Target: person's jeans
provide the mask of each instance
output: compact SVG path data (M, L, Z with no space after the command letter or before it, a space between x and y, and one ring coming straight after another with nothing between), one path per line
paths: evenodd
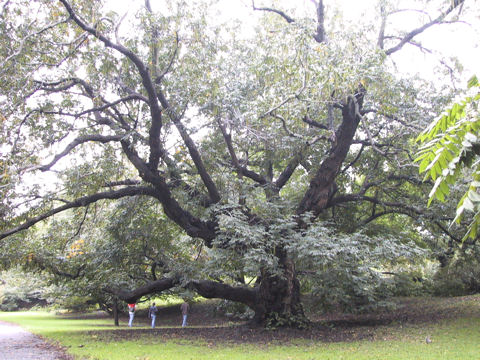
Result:
M151 327L154 328L155 328L156 316L157 315L151 314L151 321L152 319L151 323Z
M133 320L134 318L134 312L129 312L129 321L128 326L131 327L132 327Z
M183 315L183 319L182 326L183 327L187 326L187 315Z

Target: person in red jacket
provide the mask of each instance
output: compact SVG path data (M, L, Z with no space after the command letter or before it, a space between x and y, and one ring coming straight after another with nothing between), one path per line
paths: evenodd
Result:
M135 303L131 303L129 304L128 305L129 317L129 321L128 326L131 327L132 327L134 317L135 313L136 305Z

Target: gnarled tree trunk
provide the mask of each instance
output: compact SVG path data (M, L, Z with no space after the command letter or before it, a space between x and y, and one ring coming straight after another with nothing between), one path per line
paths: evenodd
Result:
M296 327L303 327L307 325L308 321L304 313L300 298L300 285L296 275L295 264L284 249L277 249L276 251L279 261L280 269L280 273L273 274L268 271L264 271L257 292L257 298L254 309L255 313L254 319L257 324L269 327L287 326Z

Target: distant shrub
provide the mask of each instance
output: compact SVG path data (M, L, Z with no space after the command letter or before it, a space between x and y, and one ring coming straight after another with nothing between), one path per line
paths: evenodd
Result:
M48 303L45 293L47 286L46 282L41 275L32 273L26 273L19 269L15 268L0 273L0 311L14 311L22 309L29 309L35 306L46 306Z
M459 296L472 294L480 292L480 249L476 246L472 246L461 251L455 255L448 265L440 269L434 277L434 287L433 291L436 296Z

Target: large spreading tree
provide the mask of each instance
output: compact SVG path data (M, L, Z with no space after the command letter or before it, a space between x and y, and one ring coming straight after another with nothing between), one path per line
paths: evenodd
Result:
M1 53L4 60L0 69L2 142L0 190L2 194L0 238L20 246L23 239L35 231L43 233L43 239L78 242L90 206L130 198L151 198L162 210L147 202L149 219L170 220L184 234L202 246L183 246L181 252L191 248L191 261L202 259L202 267L176 266L173 258L160 279L155 276L141 287L105 289L130 302L181 284L206 297L239 301L254 310L257 323L302 324L305 320L300 297L299 271L312 274L326 270L324 259L350 251L348 256L357 257L355 249L371 250L371 258L382 255L373 251L379 242L388 242L392 258L400 256L406 240L397 235L397 244L376 236L384 218L416 228L445 220L430 216L421 203L423 194L412 157L414 137L449 97L421 79L405 80L395 74L392 60L408 45L426 53L427 48L417 41L418 36L440 24L451 22L464 6L464 1L420 2L418 9L399 9L387 1L380 1L371 20L352 23L343 19L331 1L311 0L303 13L252 1L250 22L221 21L214 3L183 1L146 2L133 18L117 14L104 6L102 1L46 1L12 0L1 2ZM122 216L111 235L120 242L138 241L139 226ZM406 10L415 15L418 24L400 31L394 17ZM71 234L60 236L62 230L51 221L68 212L73 213ZM92 248L89 264L100 259ZM87 265L78 264L77 276ZM110 209L108 214L123 216Z

